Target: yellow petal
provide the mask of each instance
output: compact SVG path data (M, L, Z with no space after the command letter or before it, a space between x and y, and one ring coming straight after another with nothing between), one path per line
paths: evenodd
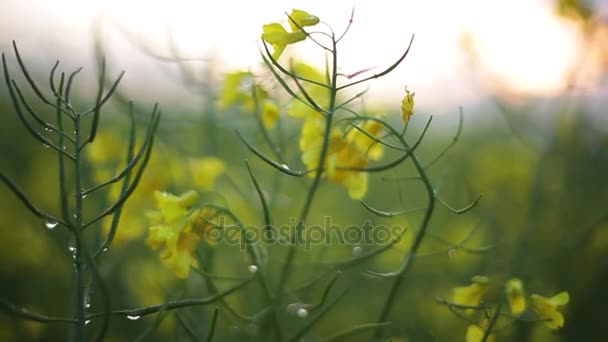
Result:
M367 173L361 172L357 172L346 178L345 183L348 190L349 196L353 199L360 199L364 197L367 191L368 187L368 177Z
M414 99L415 93L410 91L406 89L405 88L406 94L403 99L401 105L402 120L406 124L408 123L410 118L413 114L414 110Z
M313 26L319 23L319 17L312 15L305 11L296 9L293 9L289 17L289 21L292 31L293 32L297 31L304 27L309 26Z
M523 288L523 283L520 279L514 278L509 280L506 284L505 289L506 295L511 309L511 313L516 316L521 315L525 311L526 307L526 303L525 294Z
M539 317L545 320L544 322L546 326L552 329L558 329L563 327L564 321L563 314L559 311L561 307L569 302L569 294L564 291L550 298L548 298L535 294L531 295L531 308L537 313Z
M264 102L262 110L262 119L263 123L266 128L273 128L275 127L280 115L280 109L274 101L268 100Z
M204 157L202 158L194 159L190 160L190 170L193 176L195 184L206 191L212 190L217 178L225 172L226 166L224 161L215 157Z

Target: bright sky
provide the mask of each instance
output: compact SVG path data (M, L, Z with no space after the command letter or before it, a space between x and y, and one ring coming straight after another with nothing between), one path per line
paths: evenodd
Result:
M92 28L95 18L102 18L103 31L115 61L128 71L128 76L143 79L154 73L153 65L142 61L142 56L123 39L115 28L117 24L141 38L147 45L161 53L165 53L167 27L171 27L176 41L186 56L217 56L225 69L257 67L260 63L257 44L263 23L284 20L284 13L298 7L316 15L339 32L346 26L353 5L355 9L355 20L349 35L340 48L341 63L346 74L370 67L377 71L390 64L404 51L412 33L416 35L411 53L402 66L385 79L374 84L371 93L382 101L399 101L405 85L416 92L418 105L430 111L455 111L458 106L480 101L480 86L498 86L512 93L530 95L551 95L563 89L565 76L577 56L579 40L575 28L553 16L552 1L544 0L377 0L373 1L355 0L334 1L312 0L203 1L199 0L99 0L2 0L0 7L0 48L7 53L11 39L16 39L31 59L33 51L38 53L36 59L52 65L55 58L65 55L69 51L81 51L89 58L92 45ZM292 47L291 54L322 65L322 54L307 42ZM479 57L476 67L484 72L484 79L479 78L462 47L465 34L472 39ZM78 63L86 65L90 60L76 57Z

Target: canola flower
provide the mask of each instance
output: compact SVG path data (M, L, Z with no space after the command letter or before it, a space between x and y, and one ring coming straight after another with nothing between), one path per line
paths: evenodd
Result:
M402 100L401 107L402 121L403 119L404 125L408 123L411 116L412 116L414 112L414 108L415 100L414 102L415 92L410 92L406 86L405 90L406 94Z
M302 10L293 9L291 13L288 17L291 31L287 31L280 23L272 23L264 25L263 28L262 39L268 43L271 44L274 50L272 55L273 59L278 60L288 45L290 45L305 40L308 34L302 30L302 28L315 25L319 23L319 18Z
M218 177L224 173L226 169L226 163L222 159L215 157L201 157L203 158L192 159L189 161L189 165L191 173L192 174L194 183L203 190L208 191L212 190Z
M209 236L208 229L214 225L208 222L216 217L216 212L207 208L198 208L194 207L199 198L198 192L188 191L178 196L165 192L156 191L154 195L158 210L146 213L151 225L146 243L154 250L160 250L160 257L163 263L179 278L184 279L188 277L191 267L200 267L194 255L202 240Z
M383 126L375 121L367 121L355 127L332 127L329 136L327 153L323 166L319 165L320 155L323 147L326 125L326 118L317 110L299 100L294 99L288 109L288 115L304 119L299 140L299 147L302 154L301 159L308 169L323 168L323 174L329 181L343 185L347 190L350 197L354 199L362 199L368 191L368 174L362 171L347 169L364 169L371 160L379 160L383 154L383 145L379 144L372 137L380 135ZM318 84L306 83L303 87L310 97L321 108L326 110L330 102L328 89ZM322 84L326 82L324 75L313 67L304 63L299 62L293 64L293 70L295 74L306 79ZM310 173L309 177L314 177L314 173Z
M232 106L240 106L249 112L253 112L260 111L262 122L265 128L274 128L280 116L280 109L276 101L270 98L267 90L259 84L255 83L254 73L247 71L239 71L226 74L222 90L220 96L220 108L224 110Z
M483 297L488 290L488 285L489 281L487 277L483 276L473 276L472 279L472 284L468 286L456 287L453 290L453 302L457 304L468 306L477 306L481 301ZM464 312L471 314L474 310L472 309L468 309Z
M560 309L569 302L569 292L563 291L554 296L549 298L536 294L532 294L530 299L531 307L544 321L545 325L551 329L558 329L564 326L565 319Z
M466 342L482 342L485 334L485 330L489 327L489 321L485 318L480 325L471 324L467 328L465 339ZM496 333L490 333L487 337L486 342L496 342Z
M512 315L517 316L521 315L525 311L527 306L524 289L523 288L523 283L520 279L514 278L508 281L505 286L505 291L507 299L509 303Z

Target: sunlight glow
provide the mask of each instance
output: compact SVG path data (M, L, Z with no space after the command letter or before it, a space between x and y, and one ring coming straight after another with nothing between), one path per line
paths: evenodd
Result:
M416 34L413 50L403 65L371 90L380 96L401 94L404 85L408 85L419 94L436 94L432 97L419 96L420 106L443 102L452 107L478 100L485 85L496 91L505 91L526 95L552 95L564 88L567 72L574 62L579 41L576 31L553 15L552 2L547 0L473 0L451 1L447 0L373 1L354 0L328 3L320 0L206 1L184 0L169 1L151 0L112 0L98 1L58 0L49 5L45 0L30 0L32 9L49 7L49 11L37 11L53 18L38 21L40 35L52 33L51 39L79 42L91 41L92 24L101 17L103 26L119 27L159 54L169 55L167 44L169 31L184 56L211 56L220 61L222 69L259 67L258 38L263 24L281 19L283 12L296 8L304 8L329 23L339 32L346 26L353 5L355 9L355 22L348 37L341 47L341 62L347 74L375 66L374 72L391 63L403 52L412 34ZM303 44L294 46L286 55L299 56L323 66L323 56ZM470 57L461 45L464 34L472 39L478 59L477 71L471 72ZM117 49L125 59L134 58L134 51L127 51L124 42ZM111 46L121 39L120 33L107 38ZM27 10L18 2L13 1L13 10ZM484 75L482 85L475 79L478 74ZM13 25L18 25L17 19L12 19Z

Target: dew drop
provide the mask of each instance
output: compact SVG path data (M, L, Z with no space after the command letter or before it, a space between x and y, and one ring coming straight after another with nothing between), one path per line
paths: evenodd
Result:
M286 170L291 170L289 166L285 164L284 165L283 163L279 165L280 167Z
M142 316L134 316L128 315L127 317L128 319L133 321L137 320Z
M75 252L76 251L76 247L74 246L68 246L68 250L71 252Z
M309 311L304 308L300 308L299 310L298 308L297 314L300 318L304 318L308 315Z
M92 321L90 320L86 320L85 323L85 325L87 325Z
M49 127L45 127L45 131L49 132L53 130Z
M258 267L255 265L249 265L248 267L248 271L251 273L256 273L258 271Z
M364 249L360 246L354 246L352 250L352 254L355 256L362 254L363 250Z
M107 252L108 251L108 247L104 247L102 250L102 252Z
M450 258L454 258L456 256L457 250L454 248L450 248L448 251L448 257Z
M57 227L58 223L57 221L46 221L45 224L46 228L51 230Z
M44 144L43 143L43 147L46 148L50 148L50 145Z
M87 196L87 194L84 194L80 197L83 199L85 199Z

